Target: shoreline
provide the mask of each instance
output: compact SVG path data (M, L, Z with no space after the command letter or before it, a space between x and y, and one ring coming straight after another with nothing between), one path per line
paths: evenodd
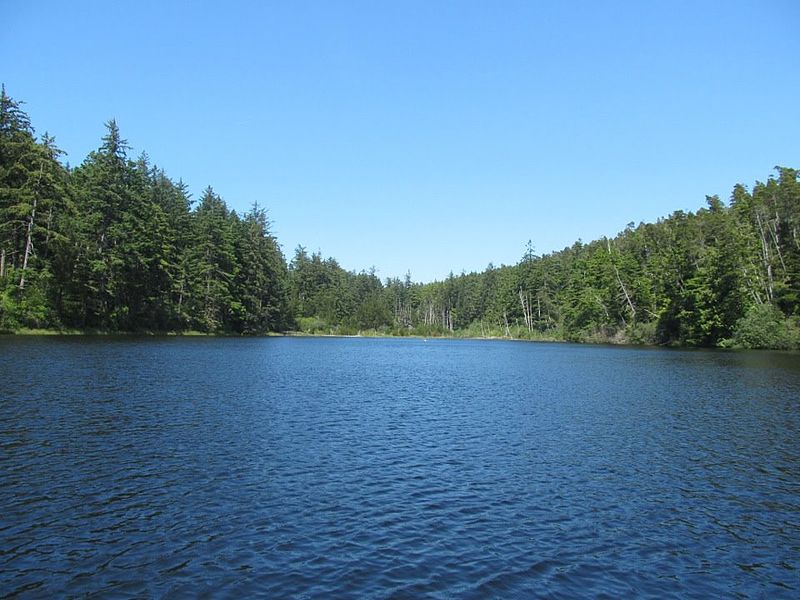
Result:
M417 334L395 335L388 333L360 332L356 334L332 333L317 333L297 331L277 332L269 332L257 334L241 334L220 332L180 331L118 331L87 329L38 329L24 328L19 330L0 332L0 339L16 337L127 337L168 338L191 337L226 338L257 338L280 337L315 338L352 338L442 340L502 341L565 344L569 343L590 346L607 346L683 350L725 350L729 351L754 350L766 350L774 352L800 353L799 351L764 348L725 347L703 347L672 345L662 345L619 341L581 340L568 340L552 337L532 338L500 336L424 335Z
M691 346L665 346L628 342L588 340L567 340L556 338L535 338L496 336L440 335L421 335L417 334L399 335L372 332L352 334L338 333L313 333L301 331L271 332L255 334L217 333L210 333L199 331L115 331L88 329L30 329L26 328L15 331L0 331L0 338L25 337L135 337L158 338L201 337L214 338L257 338L280 337L315 338L409 339L424 340L457 340L523 342L551 344L578 344L584 346L615 346L619 347L684 350L756 350L752 348L699 348ZM793 352L779 349L759 348L759 350L768 350L774 352Z
M0 337L56 337L60 336L69 337L216 337L247 338L274 337L371 338L400 339L457 339L522 341L566 343L567 340L555 338L530 338L498 336L425 335L419 334L398 335L387 333L360 332L355 334L335 333L318 333L298 331L272 332L253 334L245 334L221 332L204 332L192 330L186 331L127 331L88 329L41 329L23 328L15 331L0 331Z

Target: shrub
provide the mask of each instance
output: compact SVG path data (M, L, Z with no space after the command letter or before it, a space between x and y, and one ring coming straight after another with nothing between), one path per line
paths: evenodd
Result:
M328 324L320 318L315 316L316 317L301 317L297 320L299 331L306 333L315 333L328 332L329 328Z
M637 323L633 323L628 326L627 335L628 343L642 345L651 345L657 343L657 322L653 321L651 322Z
M779 309L770 304L755 305L741 318L736 323L732 340L733 346L747 348L780 349L797 349L800 345L800 329L792 319L785 317Z

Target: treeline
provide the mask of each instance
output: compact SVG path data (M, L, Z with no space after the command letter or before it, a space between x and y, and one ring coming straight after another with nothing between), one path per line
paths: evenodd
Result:
M186 331L254 333L287 329L293 325L288 307L286 263L275 238L270 233L264 208L256 206L240 217L209 187L194 207L183 183L171 180L162 169L150 164L145 154L132 161L115 122L110 121L100 147L75 169L67 169L59 160L61 153L47 133L38 140L27 116L4 89L0 93L0 328L13 331L22 327L120 331Z
M413 283L410 276L380 280L374 272L348 272L334 260L298 247L288 265L260 207L239 216L209 187L195 204L184 187L142 155L133 161L114 121L109 122L100 146L75 169L66 167L51 136L37 138L26 114L3 90L0 96L0 329L40 328L122 331L196 331L253 334L298 330L311 333L484 336L683 345L797 348L800 343L800 184L796 169L783 168L750 190L737 184L727 205L714 196L696 213L679 211L655 223L631 224L615 237L575 245L538 257L530 243L517 265L496 267L427 284Z

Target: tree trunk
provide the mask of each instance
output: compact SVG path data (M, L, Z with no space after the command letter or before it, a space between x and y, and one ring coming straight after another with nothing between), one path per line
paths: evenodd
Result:
M539 321L541 322L541 298L539 294L537 294L537 316Z
M48 214L46 222L46 233L44 250L44 258L47 259L49 255L49 243L51 235L52 219L53 215L53 211L52 207L48 210Z
M775 219L771 227L768 222L768 228L773 239L774 244L776 252L780 261L784 276L785 277L787 273L786 267L780 247L779 236L779 218L776 212Z
M531 297L529 293L523 293L521 287L518 292L525 322L526 327L529 332L533 330L533 318Z
M183 276L181 279L179 292L178 307L178 313L180 319L181 312L184 293L184 281Z
M607 245L609 256L611 260L611 264L615 273L618 283L622 291L631 311L631 318L635 319L636 314L636 310L634 305L630 297L624 284L621 279L619 272L613 260L611 249L611 242L607 238Z
M32 233L36 211L37 201L36 197L34 197L30 216L27 228L25 249L19 285L19 289L24 289L25 281L25 273L32 250Z
M757 210L756 213L756 219L758 224L762 249L762 261L767 278L766 287L767 300L771 303L773 296L773 279L771 263L769 255L769 244L766 236L760 214Z

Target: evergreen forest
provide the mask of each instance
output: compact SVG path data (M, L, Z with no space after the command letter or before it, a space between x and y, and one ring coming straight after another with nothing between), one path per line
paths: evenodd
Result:
M800 345L800 181L796 169L780 167L762 183L734 186L730 198L706 197L706 205L695 212L678 211L653 223L630 224L616 236L575 244L552 254L537 255L530 241L517 264L450 276L443 281L416 283L410 277L381 279L373 271L349 272L332 259L298 246L288 261L271 231L265 208L256 204L242 215L231 209L211 186L195 201L184 184L150 162L145 153L133 159L115 121L109 121L99 145L77 168L67 166L53 136L37 135L21 104L3 90L0 94L0 332L49 329L59 331L247 334L286 333L454 336L654 344L683 346L797 349Z

